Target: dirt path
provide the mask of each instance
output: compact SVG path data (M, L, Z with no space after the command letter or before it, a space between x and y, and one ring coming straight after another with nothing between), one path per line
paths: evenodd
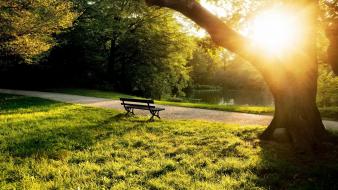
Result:
M236 124L245 125L268 125L272 118L272 116L251 114L230 112L210 110L194 108L189 108L173 106L167 106L161 105L158 107L163 107L167 110L161 112L161 117L167 119L193 119L213 121ZM62 102L79 104L87 106L98 107L111 108L119 110L124 110L120 103L121 101L102 98L90 97L57 93L48 92L30 91L16 90L0 89L0 93L20 95L43 98ZM329 129L338 130L338 122L325 120L324 125ZM146 115L150 113L147 111L135 110L135 114Z

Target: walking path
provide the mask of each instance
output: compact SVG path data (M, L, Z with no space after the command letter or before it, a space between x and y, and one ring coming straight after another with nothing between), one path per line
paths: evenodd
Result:
M272 118L272 116L264 115L251 114L231 112L221 111L203 109L161 105L158 107L163 107L167 110L160 112L161 117L167 119L195 119L202 120L215 121L234 124L247 125L268 125ZM20 95L35 97L58 101L62 102L79 104L87 106L109 108L120 110L124 110L121 105L119 100L114 100L102 98L90 97L50 92L30 91L16 90L0 89L0 93ZM324 124L327 129L338 130L338 122L325 120ZM149 114L148 111L136 110L135 111L136 114L145 115Z

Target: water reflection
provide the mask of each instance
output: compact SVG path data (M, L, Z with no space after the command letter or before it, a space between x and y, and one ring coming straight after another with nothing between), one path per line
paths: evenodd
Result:
M266 90L260 90L262 91L254 90L193 90L187 94L187 98L193 101L197 102L201 102L213 104L230 105L242 105L263 106L272 106L273 104L273 99L271 93Z

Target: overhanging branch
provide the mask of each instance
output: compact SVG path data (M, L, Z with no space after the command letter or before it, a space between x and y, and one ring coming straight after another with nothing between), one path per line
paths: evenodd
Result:
M262 48L256 45L250 40L239 33L235 31L228 26L220 19L207 10L194 0L146 0L146 3L150 6L155 6L166 7L172 9L181 13L192 20L198 25L206 30L210 35L212 39L216 44L229 50L237 54L243 58L247 60L258 69L269 84L270 87L277 83L275 81L282 77L276 68L277 65L281 66L283 64L272 64L280 62L278 58L268 53Z

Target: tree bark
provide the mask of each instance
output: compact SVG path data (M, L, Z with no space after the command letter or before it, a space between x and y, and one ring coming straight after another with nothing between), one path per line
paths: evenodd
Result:
M304 89L304 86L296 84L289 85L296 82L289 80L289 83L281 84L284 86L280 92L274 92L275 107L275 111L274 116L272 121L266 130L261 134L261 139L266 140L274 140L274 131L279 128L284 128L292 144L299 150L306 151L310 151L318 148L325 139L327 139L327 134L324 126L322 122L321 117L316 104L315 94L313 90ZM314 88L317 85L312 84Z
M237 54L246 59L255 66L264 78L274 97L275 103L275 110L274 117L271 123L260 137L265 140L274 140L273 134L276 128L284 128L290 140L297 149L308 151L315 149L321 142L327 138L327 134L321 119L320 114L316 105L317 74L318 70L316 51L316 24L318 0L306 0L290 1L291 8L299 9L300 14L298 16L303 18L308 24L303 28L304 32L304 38L296 52L291 52L288 56L281 59L270 54L260 47L230 28L218 18L204 8L194 0L145 0L150 5L155 5L170 8L180 12L208 31L213 41L217 44Z

